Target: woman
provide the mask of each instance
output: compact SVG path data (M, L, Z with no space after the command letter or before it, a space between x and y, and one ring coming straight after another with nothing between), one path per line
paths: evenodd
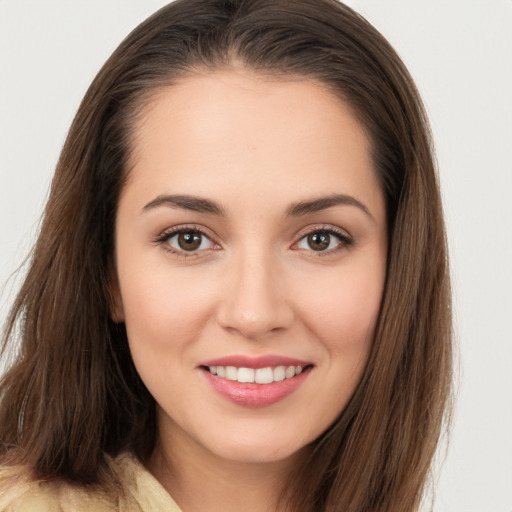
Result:
M389 44L368 23L344 5L332 0L179 0L157 12L128 36L100 71L83 100L62 151L30 269L11 312L5 342L20 338L20 351L1 383L0 428L2 457L0 505L7 510L89 510L417 511L442 426L450 386L451 356L449 283L443 218L426 117L410 76Z

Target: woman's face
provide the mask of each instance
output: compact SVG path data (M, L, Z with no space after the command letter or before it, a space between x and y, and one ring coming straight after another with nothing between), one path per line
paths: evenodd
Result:
M119 295L112 317L125 322L132 356L139 374L156 401L160 440L180 439L182 443L211 456L243 462L269 462L287 459L323 433L342 412L362 376L371 346L385 279L387 240L384 196L374 173L367 136L346 105L318 85L306 79L283 81L265 79L248 71L222 71L195 74L157 93L136 127L131 172L120 199L116 224L116 260Z

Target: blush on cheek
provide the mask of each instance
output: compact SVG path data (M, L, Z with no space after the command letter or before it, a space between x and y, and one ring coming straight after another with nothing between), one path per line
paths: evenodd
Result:
M154 355L153 360L159 365L159 360L165 360L170 358L174 352L194 342L211 315L212 301L208 294L196 292L197 287L191 286L186 289L186 293L180 293L179 286L160 286L150 287L138 286L138 293L129 293L130 300L125 305L125 320L130 347L133 353L143 350Z
M323 331L329 339L336 339L337 335L345 339L349 339L356 343L372 338L373 332L378 318L380 306L380 295L370 291L366 294L361 294L357 301L354 296L343 295L327 302L322 303L311 309L313 318L315 322L323 326Z

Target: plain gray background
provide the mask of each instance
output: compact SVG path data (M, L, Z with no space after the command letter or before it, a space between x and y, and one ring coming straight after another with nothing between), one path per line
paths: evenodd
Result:
M390 40L409 68L426 102L435 137L450 240L460 372L454 429L436 489L435 512L512 512L512 259L512 0L351 0L346 3L358 10ZM53 171L66 133L83 94L96 72L124 36L148 15L167 2L160 0L0 0L0 287L21 262L34 238ZM0 301L0 319L4 318L17 284L16 278L5 286Z

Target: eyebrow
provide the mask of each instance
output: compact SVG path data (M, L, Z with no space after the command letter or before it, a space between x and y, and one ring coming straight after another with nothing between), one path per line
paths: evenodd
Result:
M167 206L172 208L176 208L220 216L225 216L225 210L213 201L208 199L187 195L160 195L144 206L143 211L147 211L162 206Z
M344 194L333 194L326 197L320 197L312 200L300 202L290 206L287 211L286 216L296 217L316 213L338 205L354 206L361 210L372 219L375 220L368 207L352 196Z
M151 210L158 207L165 206L225 217L226 213L224 209L214 201L209 199L188 195L160 195L148 203L143 208L143 212ZM332 194L332 195L321 197L306 201L302 201L291 205L286 212L286 217L297 217L320 212L329 208L340 205L353 206L358 208L374 220L373 216L367 207L361 202L352 196L344 194Z

